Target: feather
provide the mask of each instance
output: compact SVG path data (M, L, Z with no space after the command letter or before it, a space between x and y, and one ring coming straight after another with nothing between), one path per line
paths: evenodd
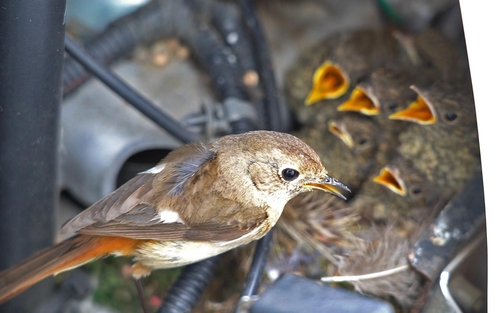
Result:
M156 166L165 165L162 171L158 173L155 171L147 171L139 174L116 190L64 224L59 233L62 238L67 238L76 234L79 230L87 227L95 223L103 224L116 220L114 219L134 216L138 218L137 212L144 209L145 205L150 207L148 211L150 214L145 218L154 219L158 219L157 213L157 209L154 204L153 194L155 194L155 186L160 185L162 189L161 196L170 195L168 196L178 195L185 187L190 178L194 176L201 166L215 157L215 153L202 143L193 143L182 147L172 152Z

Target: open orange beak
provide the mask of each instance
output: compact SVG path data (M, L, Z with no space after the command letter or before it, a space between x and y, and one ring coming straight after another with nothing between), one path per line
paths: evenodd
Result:
M437 121L435 110L433 105L423 96L418 88L413 85L409 87L418 93L417 99L409 105L407 109L391 114L388 118L392 120L399 120L408 121L416 123L423 125L431 125L436 123Z
M311 189L324 191L332 194L344 200L348 199L341 193L341 189L350 193L351 191L348 187L336 179L328 175L323 179L319 182L315 182L305 183L303 186Z
M348 76L344 70L343 70L337 65L329 61L326 61L316 69L313 78L313 86L305 101L305 105L310 105L316 102L326 99L334 99L338 98L346 93L350 85L350 81Z
M354 141L352 137L349 132L345 129L344 125L338 123L333 121L330 121L328 126L328 130L333 134L343 141L348 147L352 149L354 146Z
M401 179L399 171L397 168L393 168L389 166L385 166L380 172L379 175L373 178L373 181L386 187L396 194L403 196L407 195L407 190L404 181Z
M380 105L377 98L372 95L365 89L357 85L351 93L350 98L339 106L337 109L339 111L352 111L361 113L367 115L378 115L380 112Z

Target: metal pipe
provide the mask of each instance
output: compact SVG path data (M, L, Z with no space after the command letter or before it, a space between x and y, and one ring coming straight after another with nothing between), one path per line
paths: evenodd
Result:
M58 201L58 153L60 133L59 119L62 96L61 84L64 44L65 12L66 0L47 1L39 0L3 0L0 12L0 247L0 270L10 267L36 252L52 244L55 236L56 209ZM36 306L52 293L52 280L45 280L0 307L0 312L33 312Z

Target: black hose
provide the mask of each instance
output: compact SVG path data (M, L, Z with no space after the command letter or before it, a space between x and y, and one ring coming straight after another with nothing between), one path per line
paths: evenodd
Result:
M105 30L84 45L89 54L99 63L105 65L109 65L130 54L137 45L151 43L161 38L173 36L174 30L172 19L171 17L175 11L174 1L160 1L154 0L109 25ZM64 62L63 83L63 91L65 96L70 94L88 79L92 76L86 71L84 67L75 60L67 57Z
M272 239L272 229L262 238L258 241L254 253L254 255L251 266L247 275L246 281L243 287L242 296L251 296L257 293L265 266Z
M253 4L251 0L239 0L241 8L246 24L253 39L254 47L254 52L257 59L258 71L264 91L264 102L267 115L264 123L268 126L267 129L277 131L284 131L285 129L283 121L284 114L281 108L277 85L274 74L274 66L269 53L265 37Z
M184 313L191 312L194 306L195 306L212 277L218 262L220 256L217 256L186 266L167 296L158 312L159 313Z
M193 10L198 12L198 14L206 19L211 21L214 26L220 34L227 47L230 47L235 57L234 63L238 69L237 76L241 79L245 73L252 71L256 72L257 68L253 53L252 42L247 31L238 6L232 2L213 0L190 0Z
M234 70L230 55L230 49L224 43L222 38L212 26L201 23L189 7L189 2L174 0L152 0L146 5L114 22L102 33L85 45L86 49L95 60L104 65L109 65L130 53L136 46L151 43L161 38L176 37L184 43L191 49L196 60L208 73L212 79L214 87L221 100L230 97L246 99L247 97ZM63 79L64 95L68 95L75 90L90 77L84 68L70 59L66 58L64 68Z

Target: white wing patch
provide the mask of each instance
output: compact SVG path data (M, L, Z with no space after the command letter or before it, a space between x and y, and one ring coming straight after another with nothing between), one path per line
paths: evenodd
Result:
M155 174L159 173L165 168L165 164L160 164L146 171L139 173L140 174Z
M172 223L180 223L184 224L184 221L180 218L179 214L173 211L167 210L163 210L159 213L159 217L160 221L167 224Z

